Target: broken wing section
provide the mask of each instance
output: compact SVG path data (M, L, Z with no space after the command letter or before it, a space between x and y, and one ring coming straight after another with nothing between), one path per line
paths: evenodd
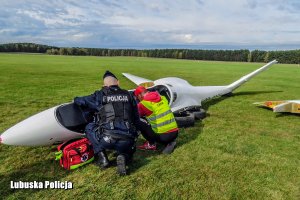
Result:
M255 102L254 104L259 106L268 108L273 109L275 106L285 103L285 101L266 101L264 102Z
M292 101L287 101L289 102L286 102L282 104L280 104L274 107L273 110L275 112L286 112L300 114L300 101L296 102Z
M286 112L300 114L300 100L291 100L287 101L275 101L257 102L253 104L263 107L269 108L273 110L275 112Z

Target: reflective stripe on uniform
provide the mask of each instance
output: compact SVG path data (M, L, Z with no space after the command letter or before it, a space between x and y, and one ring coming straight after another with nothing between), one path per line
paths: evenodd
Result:
M147 118L152 121L153 121L165 116L171 113L173 111L169 110L156 116L150 117Z
M145 106L148 110L152 111L152 113L150 116L146 116L146 117L152 128L154 132L158 134L162 134L167 132L173 129L177 128L177 124L173 114L168 104L168 103L167 99L163 96L161 96L161 100L158 102L154 102L143 100L142 99L141 104Z
M155 128L161 127L165 125L170 124L173 122L175 122L175 118L168 120L158 124L153 124L152 127Z

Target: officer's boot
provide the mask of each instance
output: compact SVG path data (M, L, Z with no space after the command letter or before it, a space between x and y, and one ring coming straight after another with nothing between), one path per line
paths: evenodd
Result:
M119 156L118 154L116 161L117 159L117 171L121 177L122 176L127 175L126 164L126 157L124 155L120 154Z
M97 154L98 155L98 159L96 164L103 169L107 168L109 165L109 161L105 151L102 151Z

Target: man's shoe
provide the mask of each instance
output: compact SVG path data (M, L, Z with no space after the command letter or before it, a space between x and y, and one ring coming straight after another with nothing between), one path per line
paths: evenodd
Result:
M107 168L109 165L109 161L105 152L103 151L100 152L96 155L98 155L98 159L96 163L97 165L103 169Z
M168 154L172 153L176 145L176 141L172 141L174 142L171 142L167 145L166 146L163 150L162 153L164 154Z
M157 150L156 144L151 145L147 140L143 145L138 146L137 148L141 150L150 150L154 151Z
M118 172L120 176L124 176L127 175L126 164L126 159L124 155L118 155L116 161L117 159L117 172Z

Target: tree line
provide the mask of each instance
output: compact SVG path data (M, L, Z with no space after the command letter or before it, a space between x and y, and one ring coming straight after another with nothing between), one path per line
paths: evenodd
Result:
M45 52L49 49L60 49L57 47L51 46L38 44L32 43L9 43L7 44L0 44L0 52L19 52L36 53L47 53Z
M0 52L17 52L40 53L45 53L51 55L65 55L88 56L131 56L142 57L165 58L185 59L196 60L228 61L251 62L268 62L276 58L280 63L296 64L300 64L300 50L271 51L255 50L252 51L244 49L238 50L223 50L179 49L146 49L142 50L132 49L119 49L97 48L83 48L73 47L71 48L50 46L31 43L11 43L7 44L0 44Z

